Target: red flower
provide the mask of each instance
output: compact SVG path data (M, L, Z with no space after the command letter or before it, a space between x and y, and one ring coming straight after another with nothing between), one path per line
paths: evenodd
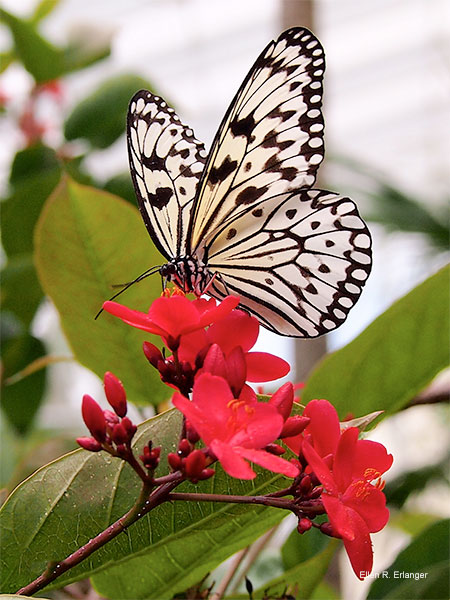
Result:
M227 359L236 348L240 346L244 353L247 373L246 380L252 382L262 382L271 381L287 375L290 369L289 364L281 358L265 352L249 352L257 340L259 332L259 321L243 311L235 309L220 320L216 320L206 331L197 331L183 337L180 344L179 353L180 360L188 361L194 366L197 355L205 346L217 344Z
M282 439L284 442L297 456L300 453L304 437L309 436L310 442L321 457L330 455L334 455L340 436L340 428L339 419L336 410L329 401L323 400L312 400L306 406L303 412L303 417L309 418L309 423L302 434Z
M286 460L267 452L263 448L278 438L283 425L283 418L273 406L257 401L256 395L248 386L244 387L238 399L234 398L226 379L205 372L196 379L193 390L193 401L189 400L180 394L174 394L173 403L186 417L205 443L219 460L227 473L235 478L252 479L257 476L245 459L256 463L272 471L295 477L298 473L298 469Z
M325 455L328 449L323 447L326 437L326 426L316 440L313 435L315 449L307 439L303 440L302 451L305 458L324 488L321 498L334 533L343 539L345 547L355 573L359 579L363 579L372 570L373 558L370 534L381 530L387 523L389 515L384 494L382 492L381 475L390 468L394 459L381 444L366 440L358 440L358 429L353 427L346 430L340 436L335 449L332 470L328 466L326 461L322 458L318 449ZM330 433L334 438L335 425ZM375 486L371 483L377 479ZM330 447L335 443L331 440Z
M125 323L162 337L166 346L172 350L177 350L181 337L189 333L200 330L225 317L231 310L237 306L239 299L233 296L227 296L217 307L215 299L198 299L191 301L184 296L178 294L169 297L165 296L155 299L147 313L134 310L115 302L108 301L103 304L104 310L122 319Z

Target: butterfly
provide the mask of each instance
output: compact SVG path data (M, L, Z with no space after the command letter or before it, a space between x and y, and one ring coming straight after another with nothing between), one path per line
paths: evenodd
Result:
M307 28L290 28L267 45L251 68L230 105L216 134L209 152L162 98L142 89L131 99L127 119L127 139L131 174L141 214L152 240L168 262L158 269L166 282L172 281L185 292L205 293L219 300L230 294L240 296L240 306L258 319L263 326L278 334L295 337L316 337L340 326L360 295L371 269L371 237L352 200L334 193L313 188L318 168L324 157L324 123L322 113L322 83L325 66L324 50L316 37Z

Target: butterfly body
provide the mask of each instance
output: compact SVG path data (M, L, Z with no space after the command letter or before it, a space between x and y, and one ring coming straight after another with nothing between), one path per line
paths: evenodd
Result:
M200 295L205 292L219 300L229 294L239 295L242 307L257 317L264 326L277 333L297 337L314 337L340 326L359 297L371 267L371 237L352 200L328 191L313 189L317 170L324 157L324 125L321 110L322 82L325 65L323 48L311 32L303 28L294 28L284 32L263 50L232 101L214 139L209 153L163 99L145 90L138 92L130 102L127 132L130 167L141 214L152 239L168 262L160 268L164 280L173 282L184 291Z
M184 257L178 257L173 259L169 262L161 266L160 271L161 275L166 282L174 282L180 289L186 293L193 293L198 297L202 295L207 289L214 276L203 262L195 256L186 256Z

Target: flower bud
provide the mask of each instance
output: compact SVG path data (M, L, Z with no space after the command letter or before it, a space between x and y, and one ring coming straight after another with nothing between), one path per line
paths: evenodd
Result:
M106 437L106 423L103 411L96 401L89 395L85 394L82 401L82 415L84 422L95 440L101 443L105 441Z
M118 445L122 444L126 444L129 440L129 435L124 426L120 423L115 425L112 431L111 436L112 440Z
M143 344L143 350L144 354L151 365L157 368L158 363L160 360L163 361L163 357L161 351L154 345L149 342L145 341Z
M204 453L201 449L196 449L191 452L187 457L185 463L185 471L187 476L191 479L198 479L204 468L206 464L206 458Z
M203 469L201 473L198 475L197 479L200 480L205 480L210 478L215 474L215 470L211 468L205 468L207 469Z
M108 426L112 429L120 420L118 416L113 412L109 410L104 410L103 412L107 426Z
M104 376L104 388L106 397L116 414L120 417L124 417L127 412L127 404L126 393L122 383L115 375L110 372L106 372Z
M137 426L133 424L131 420L127 417L125 417L121 420L121 424L125 429L128 435L128 441L130 441L136 432L137 430Z
M279 456L285 453L285 449L278 445L279 444L272 443L268 444L265 448L266 451L277 456Z
M305 475L300 482L299 487L298 485L299 491L303 494L307 494L311 491L312 485L311 478L309 475Z
M298 522L297 529L298 533L302 534L311 529L312 525L312 523L310 519L306 518L300 518Z
M188 440L191 444L195 444L200 440L200 436L199 435L193 426L187 420L186 425L186 436Z
M244 353L241 346L237 346L231 351L226 360L228 376L227 378L235 398L238 398L246 381L247 371L247 367Z
M179 455L184 457L188 455L191 452L192 448L190 442L185 438L179 442L178 449L178 453Z
M169 453L167 459L169 464L171 468L175 471L179 470L182 464L182 460L181 458L178 454L174 453Z
M294 396L294 392L292 383L287 382L276 391L269 400L269 404L275 407L281 415L286 422L291 413L293 402Z
M310 422L310 418L297 415L288 418L285 423L279 437L282 439L295 436L301 433Z
M89 437L81 437L76 439L76 442L84 449L93 452L97 452L103 449L100 443L93 438Z

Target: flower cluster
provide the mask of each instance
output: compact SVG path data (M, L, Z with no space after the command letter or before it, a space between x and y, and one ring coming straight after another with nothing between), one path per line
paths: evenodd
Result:
M90 451L97 452L103 449L117 456L124 457L128 455L132 439L138 429L127 416L127 403L126 394L121 381L109 371L104 374L104 388L106 397L113 411L103 410L97 402L89 395L85 394L82 401L82 413L83 419L92 436L77 438L77 443L83 448Z
M385 497L382 491L384 484L380 477L392 466L393 458L382 444L367 440L358 440L359 430L355 427L350 427L341 431L338 416L333 406L327 400L311 400L303 412L303 416L310 421L301 434L284 440L287 445L298 455L303 468L299 483L298 493L304 501L305 489L309 494L308 499L317 498L316 507L321 504L330 521L320 526L323 532L338 538L342 538L354 572L362 580L372 569L373 557L370 534L381 530L387 523L389 516ZM299 532L306 531L311 525L303 517L299 519Z
M166 384L176 389L171 402L184 416L182 431L176 452L169 453L167 459L172 474L157 480L152 477L159 463L161 448L154 448L149 440L139 458L148 473L143 472L132 454L131 441L136 428L126 416L127 408L125 392L119 380L109 372L104 377L105 394L114 411L104 411L88 394L83 397L82 416L93 437L77 439L82 448L93 451L105 450L128 461L145 482L153 486L159 481L181 481L187 479L195 483L213 476L215 472L212 467L217 460L227 474L236 478L248 480L257 477L250 462L293 479L292 483L273 497L273 505L290 510L297 516L299 534L315 527L328 535L342 539L356 575L361 579L371 572L373 559L370 535L386 526L389 515L384 494L382 476L391 466L393 458L380 443L358 439L359 429L350 426L342 429L335 408L327 400L311 400L300 414L292 415L295 386L287 382L264 402L246 382L268 382L282 377L289 372L289 364L272 354L252 351L259 333L259 323L255 318L236 308L239 300L229 295L218 305L215 300L198 299L191 301L180 292L166 292L144 313L135 311L114 302L105 302L104 309L131 325L159 336L164 344L163 351L150 342L144 342L144 354ZM293 452L292 459L281 457L286 451L280 440ZM263 503L270 505L269 496Z

